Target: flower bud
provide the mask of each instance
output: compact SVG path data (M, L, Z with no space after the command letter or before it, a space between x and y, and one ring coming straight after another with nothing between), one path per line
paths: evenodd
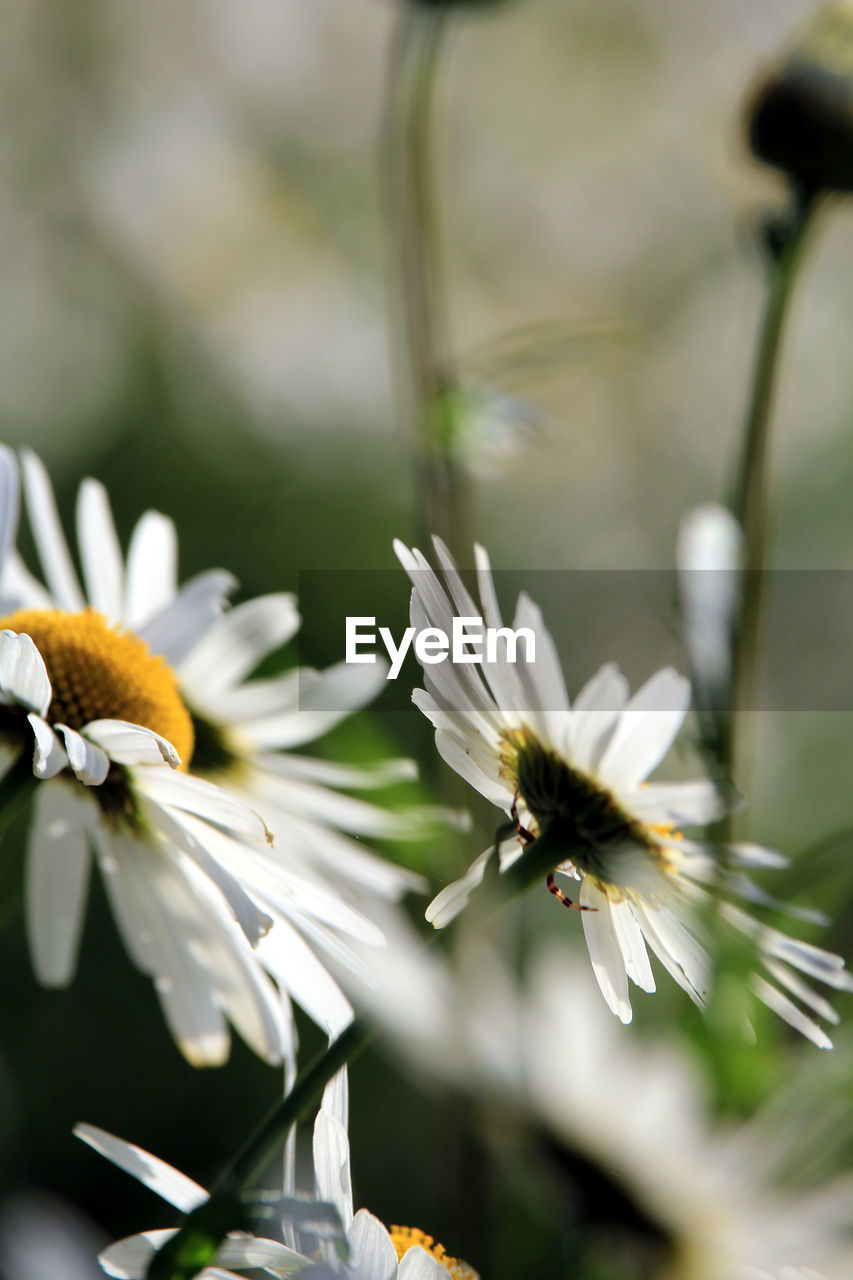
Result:
M786 61L763 83L749 109L748 123L750 147L759 159L787 173L799 186L813 192L821 190L853 191L853 0L836 0L824 8Z

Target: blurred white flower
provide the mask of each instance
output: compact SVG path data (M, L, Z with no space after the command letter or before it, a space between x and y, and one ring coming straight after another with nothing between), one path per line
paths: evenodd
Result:
M519 598L512 629L527 628L536 639L533 657L520 639L512 662L506 644L493 661L423 664L425 690L415 690L414 701L435 726L437 750L449 765L515 822L516 834L499 845L501 873L523 858L526 845L545 832L565 850L555 873L579 883L579 906L592 965L608 1006L626 1023L632 1018L627 979L649 993L656 988L645 944L697 1004L704 1004L710 980L710 959L697 937L697 907L707 903L718 884L743 897L763 898L743 869L780 865L781 855L747 843L727 847L724 870L718 848L684 838L681 826L702 826L722 816L727 806L709 779L675 783L647 782L677 737L690 703L690 683L670 668L661 670L631 697L628 682L615 665L604 665L570 704L554 642L536 605L523 593ZM726 922L752 939L775 986L756 974L751 982L757 996L821 1048L832 1044L814 1019L795 1004L792 995L818 1016L837 1022L833 1009L800 978L800 972L840 990L853 986L842 959L761 925L728 900L718 908ZM432 626L451 636L454 619L483 618L488 629L503 627L486 552L476 547L480 606L471 599L444 545L435 540L447 589L422 554L395 543L396 552L413 584L410 621L417 632ZM428 908L427 917L438 929L457 916L483 879L492 856L491 848L480 855L461 879L443 889ZM548 886L563 902L574 905L551 874Z
M125 568L103 487L90 480L80 488L78 529L86 592L80 586L61 530L47 474L33 454L22 458L28 508L48 588L34 580L14 550L6 556L0 588L6 613L0 667L4 736L16 750L35 740L34 773L52 785L38 787L27 865L27 924L37 977L48 985L67 985L74 973L93 847L122 936L136 964L153 978L171 1030L189 1061L207 1066L225 1061L230 1041L226 1017L255 1051L271 1062L294 1061L296 1039L288 993L324 1028L339 1029L351 1018L351 1006L326 967L363 972L354 946L382 944L382 933L333 889L312 879L271 846L270 830L244 800L187 770L207 725L196 722L177 673L185 659L197 682L205 670L209 698L232 707L245 742L252 743L245 700L254 697L255 725L268 743L279 733L318 725L318 717L296 711L293 677L254 683L237 711L242 676L298 625L293 601L287 596L263 597L219 618L231 575L215 570L177 588L175 530L166 518L150 512L137 524ZM363 852L360 859L378 881L386 873L393 893L407 884L407 876ZM7 499L15 493L15 459L6 451L0 458L0 474ZM318 786L296 780L292 788L319 807ZM294 761L294 773L312 780L312 762ZM7 536L14 519L14 504L7 500L3 523ZM330 809L347 801L328 790ZM314 845L326 848L318 823ZM296 813L300 834L310 825Z
M725 508L716 504L706 504L690 512L681 522L676 545L676 560L683 632L699 707L717 720L730 708L733 642L739 615L745 547L743 533L735 517Z
M684 1049L675 1044L623 1037L607 1017L582 966L552 945L536 955L526 987L515 994L505 978L503 1000L491 999L489 1039L480 1030L480 1059L492 1058L499 1040L518 1046L517 1092L551 1132L610 1172L670 1240L670 1253L661 1275L686 1280L747 1280L749 1266L765 1268L775 1276L779 1268L806 1263L818 1267L829 1280L841 1280L853 1273L853 1248L848 1237L850 1178L839 1179L820 1188L780 1189L779 1180L792 1174L788 1167L776 1167L761 1116L738 1127L713 1124L706 1085ZM471 967L469 989L500 986L500 966L490 954ZM790 1115L789 1127L796 1128L797 1115ZM793 1280L790 1276L782 1269L778 1280Z

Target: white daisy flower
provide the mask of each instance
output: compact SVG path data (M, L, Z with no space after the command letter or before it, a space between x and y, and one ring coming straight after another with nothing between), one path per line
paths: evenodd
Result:
M34 741L33 773L48 785L38 787L27 862L26 917L36 975L45 985L65 986L74 974L93 849L121 932L134 962L153 978L172 1033L190 1062L220 1064L229 1053L229 1020L252 1048L271 1063L294 1062L295 1036L288 992L324 1027L339 1029L351 1018L351 1007L326 965L361 971L354 945L382 943L379 929L335 895L291 869L272 847L269 829L245 801L187 770L196 750L197 730L175 668L218 621L232 578L221 570L202 575L178 589L175 579L175 538L172 523L151 512L136 525L125 570L103 488L91 481L81 486L78 521L86 594L76 579L44 468L31 453L23 462L27 502L48 588L39 585L12 550L3 565L0 667L0 735L16 750ZM289 626L295 613L289 597L273 597L242 607L220 631L219 678L252 666L257 649ZM13 456L0 454L0 497L14 498L16 473ZM6 501L0 533L7 537L14 520L14 502Z
M744 534L732 513L720 505L709 503L696 508L687 514L680 524L676 546L676 561L685 641L695 682L703 694L703 700L712 707L729 693L733 637L739 616L742 572L745 559Z
M690 703L690 683L670 668L659 671L632 696L626 679L614 664L603 666L570 704L554 643L537 606L523 593L519 598L512 629L528 628L535 638L533 659L520 641L514 663L499 646L496 661L424 664L425 690L415 690L414 701L435 726L437 750L449 765L515 822L516 834L499 845L499 866L503 873L523 857L526 845L543 833L566 850L548 879L549 889L566 904L579 907L593 969L608 1006L626 1023L632 1018L627 979L649 993L656 989L647 944L675 980L701 1006L706 1000L710 979L710 958L697 937L696 909L724 876L718 849L685 838L680 827L702 826L722 816L726 806L709 780L669 783L647 781L669 750L682 725ZM730 901L719 908L731 925L754 940L768 975L753 978L755 994L821 1048L832 1045L825 1033L795 999L818 1017L838 1021L830 1005L804 982L801 973L841 990L853 986L842 959L759 924ZM395 542L395 551L413 583L411 622L417 633L430 626L452 636L454 618L483 618L488 629L503 627L486 552L475 548L480 607L471 599L443 543L435 540L446 588L422 554ZM783 863L780 854L749 844L729 846L725 859L727 887L742 896L763 901L765 897L744 871ZM441 929L465 907L473 890L481 883L492 856L491 848L479 856L461 879L445 888L428 907L427 919Z
M360 1280L478 1280L477 1274L465 1263L449 1256L429 1235L415 1228L393 1226L388 1229L365 1208L353 1213L347 1116L346 1071L331 1080L315 1122L313 1144L316 1200L338 1212L341 1241L345 1241L350 1258L344 1264L334 1244L317 1245L317 1235L295 1228L296 1250L274 1240L233 1232L220 1247L215 1266L202 1271L200 1280L219 1280L261 1267L276 1277L299 1275L319 1280L323 1277L356 1277ZM159 1159L91 1125L77 1125L75 1134L179 1210L186 1213L208 1199L205 1190ZM120 1280L143 1280L153 1254L174 1233L166 1229L131 1236L108 1247L99 1257L105 1273ZM311 1201L305 1201L306 1217L310 1217Z
M473 992L480 993L481 1009L460 1015L454 1024L469 1043L468 1075L524 1109L564 1146L609 1176L640 1212L664 1248L654 1275L689 1280L744 1280L762 1275L778 1280L811 1280L818 1273L828 1280L843 1280L853 1273L853 1249L848 1231L851 1179L847 1174L815 1186L795 1179L798 1159L804 1168L825 1145L827 1135L802 1134L795 1104L786 1110L783 1124L775 1111L736 1126L713 1119L706 1082L688 1051L676 1041L622 1036L606 1014L584 965L553 942L533 954L527 981L520 987L490 950L483 948L465 956L465 1006L470 1012Z
M301 622L294 596L283 592L259 597L225 611L226 598L237 582L222 569L205 573L177 588L177 535L171 519L150 510L137 522L124 563L105 489L96 480L85 479L78 493L76 525L84 585L79 584L60 525L49 477L37 456L25 450L21 456L26 505L47 587L34 579L13 551L0 580L0 594L18 608L52 608L71 614L92 607L114 624L135 634L170 666L193 728L192 773L220 785L262 813L275 838L275 860L300 900L298 910L288 911L268 959L280 984L323 1027L338 1031L351 1016L351 1006L314 952L321 951L331 964L366 975L349 944L342 950L337 928L353 943L375 946L383 941L377 921L399 933L403 916L382 905L397 902L407 890L425 890L424 878L381 857L363 845L365 839L415 839L443 824L458 823L458 816L432 807L394 813L343 791L368 791L416 776L415 764L407 760L387 760L362 768L309 757L296 752L372 700L384 686L384 668L339 664L321 672L301 667L263 680L248 678L264 659L295 636Z

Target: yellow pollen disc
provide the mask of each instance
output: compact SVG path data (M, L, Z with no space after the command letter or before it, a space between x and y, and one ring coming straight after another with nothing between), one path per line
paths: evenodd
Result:
M390 1226L389 1234L397 1254L398 1262L402 1260L408 1250L418 1245L445 1268L453 1280L479 1280L478 1274L465 1263L448 1255L442 1245L434 1241L433 1237L416 1228L396 1226Z
M53 723L63 723L78 731L97 719L120 719L144 726L167 739L179 753L184 770L192 756L194 741L193 722L180 696L175 675L163 658L151 654L140 638L114 627L99 613L89 608L76 614L44 609L22 610L0 620L0 628L31 636L43 659L51 682L53 695L47 718Z

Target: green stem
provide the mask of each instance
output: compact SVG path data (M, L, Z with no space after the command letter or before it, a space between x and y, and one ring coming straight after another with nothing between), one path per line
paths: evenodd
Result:
M775 258L762 325L744 431L743 445L730 505L744 532L747 558L740 626L734 642L731 709L721 748L723 770L731 777L743 751L739 712L753 705L760 626L767 534L767 486L770 431L781 349L791 300L801 264L806 233L817 200L812 192L796 191L782 249Z
M374 1032L363 1016L356 1018L302 1074L286 1097L273 1108L214 1183L208 1200L187 1215L179 1229L152 1258L145 1280L192 1280L204 1267L212 1264L220 1244L230 1230L247 1225L245 1194L264 1170L296 1122L306 1114L333 1076L359 1054L371 1040ZM499 877L501 907L540 881L571 854L566 832L559 820L553 821L515 864Z
M392 188L392 221L396 240L401 285L402 327L405 337L420 526L425 537L438 532L457 555L467 554L471 543L466 520L471 498L466 476L458 458L458 381L447 341L434 203L433 156L433 106L437 67L448 13L411 4L405 6L390 57L388 79L388 165Z
M272 1159L292 1127L319 1098L325 1086L340 1069L355 1058L368 1043L374 1033L363 1018L357 1018L323 1051L297 1080L292 1090L275 1106L229 1163L213 1186L209 1198L186 1216L180 1228L153 1257L146 1274L147 1280L190 1280L213 1261L221 1242L230 1231L246 1224L244 1195Z

